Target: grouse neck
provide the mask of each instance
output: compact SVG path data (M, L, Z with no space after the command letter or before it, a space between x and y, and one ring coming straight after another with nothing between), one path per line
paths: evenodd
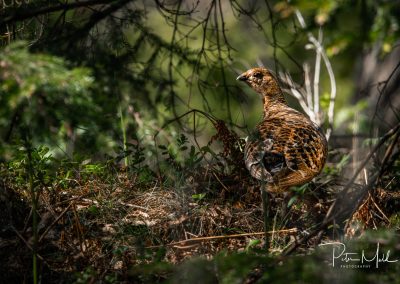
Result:
M264 116L269 115L267 114L278 112L287 107L287 103L282 93L275 93L277 94L271 96L271 94L265 95L263 95L263 102Z

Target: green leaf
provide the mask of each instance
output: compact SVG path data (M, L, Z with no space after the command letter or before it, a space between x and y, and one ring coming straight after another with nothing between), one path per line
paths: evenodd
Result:
M192 198L197 201L201 201L206 195L206 193L199 193L201 194L196 194L192 195Z
M292 204L299 198L295 195L293 196L292 196L290 200L288 202L287 206L288 208L292 206Z
M254 240L250 240L248 244L246 246L245 251L247 252L252 248L260 244L261 242L261 240L259 239L252 239Z

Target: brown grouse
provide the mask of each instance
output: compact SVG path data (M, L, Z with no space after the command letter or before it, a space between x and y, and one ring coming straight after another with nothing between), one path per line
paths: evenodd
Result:
M245 82L262 97L263 105L263 120L257 125L255 131L247 138L244 154L245 164L251 175L262 182L262 192L265 228L267 232L267 195L265 190L272 193L285 192L292 186L304 184L320 173L324 165L327 154L327 141L319 126L301 113L289 107L284 99L282 91L272 73L264 68L253 68L240 75L237 79Z

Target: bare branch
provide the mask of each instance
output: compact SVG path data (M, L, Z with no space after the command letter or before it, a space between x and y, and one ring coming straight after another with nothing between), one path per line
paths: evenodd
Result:
M314 92L313 103L313 109L316 116L316 121L319 125L320 124L319 113L320 112L319 107L319 82L320 76L321 56L321 47L319 43L321 42L322 38L322 32L320 28L319 32L318 41L317 40L318 45L313 42L314 37L309 36L310 41L314 43L314 44L316 48L316 57L315 61L314 78L313 86Z
M311 41L315 46L318 54L319 53L320 53L325 64L330 80L331 89L329 106L328 109L328 123L329 125L326 132L327 140L330 136L332 131L333 126L334 112L334 108L336 96L336 82L333 70L330 62L320 42L318 41L313 37L309 39L311 40Z
M167 8L164 4L164 0L163 2L160 2L160 0L155 0L156 3L158 8L163 11L170 14L178 16L183 15L188 15L192 14L195 11L198 6L200 1L198 0L197 1L196 3L193 3L193 7L190 10L186 11L181 11L180 8L181 2L179 2L179 7L175 10Z
M310 106L312 105L312 93L311 89L310 72L310 68L308 64L306 63L303 64L303 65L305 80L305 85L307 101L307 105Z
M26 20L32 18L45 14L53 12L61 11L65 11L82 7L92 6L102 4L110 4L113 2L118 2L120 1L106 0L90 0L86 1L80 1L69 3L60 3L57 5L52 5L44 7L40 7L34 10L30 5L26 7L11 11L7 12L10 14L7 16L3 16L0 20L0 26L2 25L9 24L14 22Z
M280 78L287 84L292 95L297 99L300 104L302 108L310 118L313 121L315 121L315 114L313 111L311 102L305 100L305 98L299 90L300 90L299 86L295 84L293 80L290 75L291 74L285 73L286 74L280 73Z
M326 131L326 136L329 141L332 132L334 116L334 110L336 95L336 83L334 73L331 64L327 55L322 45L322 31L320 28L319 32L318 41L311 32L307 34L309 40L316 52L316 58L314 74L314 91L313 96L314 102L313 109L315 117L315 122L321 124L320 112L319 91L319 85L320 71L321 59L323 60L329 76L331 88L330 99L328 110L328 127ZM306 86L306 90L307 96L311 95L311 91L308 66L306 71L306 65L304 65ZM295 13L301 27L304 29L306 26L304 19L300 11L296 9ZM307 103L310 107L310 101L308 98Z

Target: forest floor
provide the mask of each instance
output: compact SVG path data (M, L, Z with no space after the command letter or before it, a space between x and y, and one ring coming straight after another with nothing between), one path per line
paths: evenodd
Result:
M287 195L269 195L269 217L270 221L269 242L265 249L260 189L259 184L248 176L240 163L229 173L222 171L227 165L201 164L189 170L177 169L174 174L161 176L148 168L123 168L112 163L100 163L58 166L53 176L45 176L50 173L40 161L33 170L34 182L28 183L19 163L3 165L0 196L0 246L1 274L3 283L23 283L32 281L32 254L36 251L40 278L43 283L248 283L262 282L278 283L284 278L289 283L325 283L347 282L358 283L374 283L379 278L380 283L395 283L400 269L400 246L398 240L400 225L398 181L400 163L396 155L390 168L384 168L377 179L358 184L342 177L346 167L345 155L332 153L322 174L309 184L294 189ZM358 267L360 263L342 255L337 257L335 266L333 257L335 250L338 256L341 243L346 244L346 253L367 254L369 261L363 261L368 267ZM32 195L37 197L37 225L33 224ZM373 257L379 253L379 263Z

